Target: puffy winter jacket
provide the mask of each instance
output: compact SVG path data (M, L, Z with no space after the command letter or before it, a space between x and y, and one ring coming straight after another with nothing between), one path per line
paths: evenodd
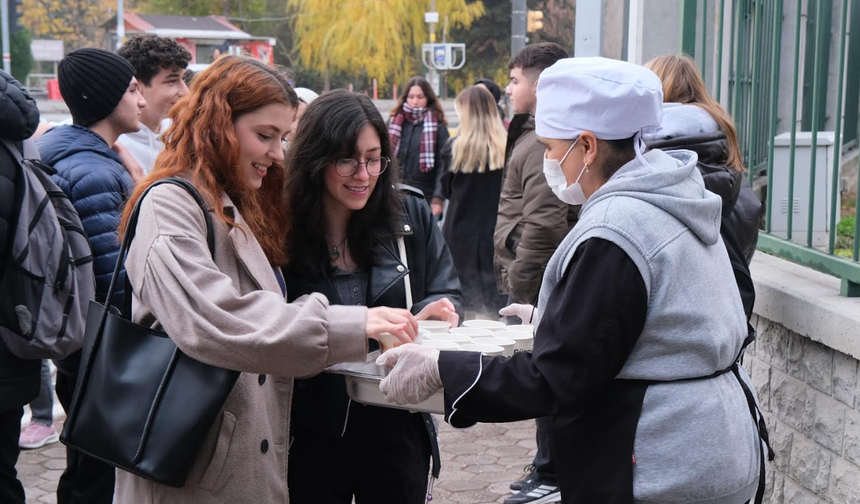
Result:
M20 147L19 142L30 137L37 128L39 120L39 113L35 102L20 83L7 73L0 69L0 138L12 141ZM39 390L41 360L25 360L14 357L0 339L0 413L15 408L19 408L36 398ZM10 239L9 232L16 214L15 203L19 180L17 163L9 152L0 146L0 263L7 251Z
M749 184L745 175L728 167L726 163L728 158L728 143L725 135L716 122L705 110L697 106L666 102L660 131L644 137L649 148L658 148L666 152L681 149L691 150L698 154L697 168L702 175L706 189L722 197L722 223L720 233L728 251L747 317L751 315L755 297L754 289L749 270L749 264L755 251L762 206Z
M96 282L96 300L104 303L120 247L117 228L120 222L122 207L133 186L133 181L123 166L119 157L97 133L77 125L66 125L51 129L36 141L43 161L51 165L59 172L53 178L57 184L69 197L79 214L93 251ZM124 270L110 303L121 308L124 297Z

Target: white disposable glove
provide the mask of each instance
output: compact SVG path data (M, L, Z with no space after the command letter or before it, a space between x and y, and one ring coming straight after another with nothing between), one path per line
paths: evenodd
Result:
M529 304L524 304L514 303L499 310L499 314L503 316L516 316L520 318L523 324L532 324L535 307Z
M380 383L380 390L388 401L399 405L416 404L426 400L443 387L438 366L439 350L432 348L414 344L406 344L387 351L379 356L376 361L376 365L384 365L392 369L388 376Z

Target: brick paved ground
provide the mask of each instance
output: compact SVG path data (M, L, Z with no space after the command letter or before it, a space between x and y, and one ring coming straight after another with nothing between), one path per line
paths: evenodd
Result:
M531 462L536 450L534 421L526 421L507 424L482 424L466 430L456 430L442 422L439 431L442 465L441 477L434 487L432 504L473 504L500 503L509 495L508 484L521 476L523 467ZM54 504L57 481L65 465L65 448L60 442L39 449L22 451L18 465L19 476L25 486L28 503ZM56 424L58 431L62 428L62 419Z

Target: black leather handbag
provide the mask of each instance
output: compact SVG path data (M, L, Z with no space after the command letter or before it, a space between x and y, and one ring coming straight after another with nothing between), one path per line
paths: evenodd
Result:
M167 334L131 322L131 287L127 279L124 313L96 302L90 302L80 369L72 402L61 438L65 444L123 470L159 483L176 487L183 486L207 434L239 376L239 372L223 369L196 361L181 352ZM156 182L141 196L130 218L106 299L111 299L126 254L135 233L141 202L151 188L164 183L179 185L191 194L203 210L206 221L208 247L214 258L214 236L210 214L202 197L190 183L178 178L168 178Z

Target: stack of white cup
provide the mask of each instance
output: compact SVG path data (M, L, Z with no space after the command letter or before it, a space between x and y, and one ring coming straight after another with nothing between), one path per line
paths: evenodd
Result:
M469 320L464 322L462 327L450 328L450 324L442 321L426 320L419 322L419 338L416 342L420 344L441 350L453 350L481 352L486 355L493 356L501 355L510 357L516 351L531 350L533 338L532 334L533 328L525 325L507 326L501 322L489 320Z

